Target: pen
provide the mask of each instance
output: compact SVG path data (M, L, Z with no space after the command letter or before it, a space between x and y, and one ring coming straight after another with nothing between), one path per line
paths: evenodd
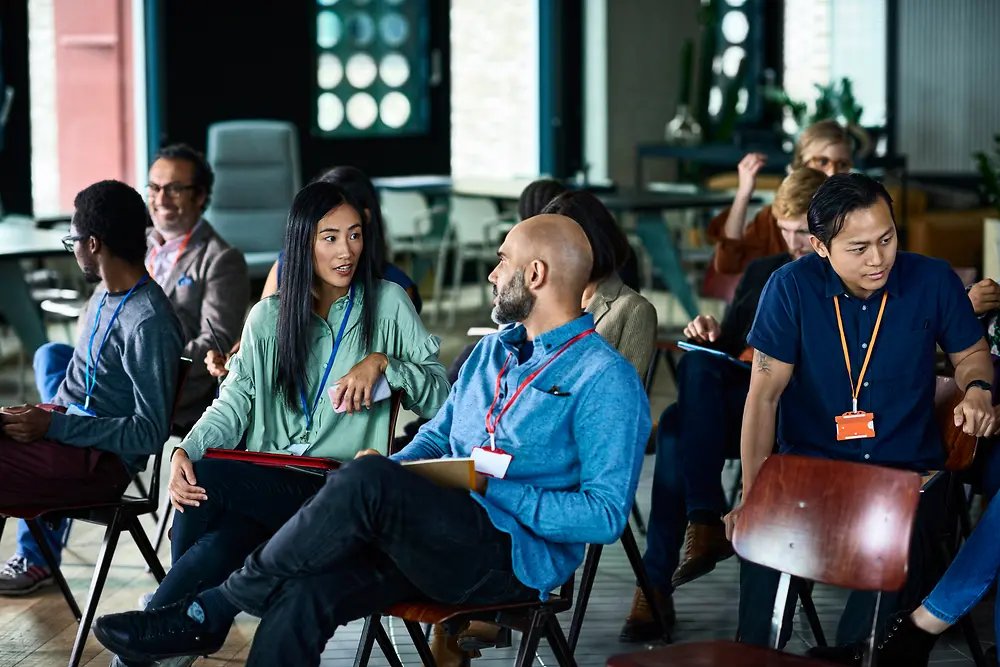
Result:
M226 356L226 352L220 342L216 332L210 320L211 319L206 318L206 322L208 326L216 347L224 359Z

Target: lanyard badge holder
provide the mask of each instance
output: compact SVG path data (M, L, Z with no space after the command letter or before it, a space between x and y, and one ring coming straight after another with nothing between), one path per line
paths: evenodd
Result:
M589 329L573 338L562 346L557 352L539 368L530 374L519 386L511 398L501 409L496 418L492 418L500 393L501 384L511 358L512 354L508 355L497 377L494 398L485 418L485 424L490 443L488 449L478 446L473 448L472 455L476 472L499 479L503 479L513 458L513 455L496 446L496 429L502 417L513 405L527 386L551 363L567 349L578 341L595 332L595 329Z
M66 414L75 416L94 417L99 416L90 408L91 396L96 385L97 375L97 367L104 347L107 342L111 330L120 313L123 306L136 289L149 279L148 273L136 283L126 294L116 307L110 319L95 358L93 354L93 346L100 321L100 314L107 299L108 293L104 295L97 309L89 341L85 373L85 400L82 406L75 403L71 404L67 407Z
M318 406L334 362L353 308L355 291L353 283L350 288L348 305L333 345L331 353L314 400L310 409L303 383L299 383L301 405L306 421L306 431L301 442L290 444L289 451L295 455L303 455L311 446L311 433L313 422L313 416Z
M837 441L871 438L875 437L874 422L875 417L873 413L858 411L858 398L875 343L886 304L887 294L883 293L882 301L864 361L855 385L839 305L839 298L835 297L835 307L840 336L852 392L852 411L835 418L836 425Z

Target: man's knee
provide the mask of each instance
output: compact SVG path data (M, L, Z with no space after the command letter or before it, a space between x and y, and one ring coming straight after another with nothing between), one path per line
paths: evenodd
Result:
M345 463L337 470L328 474L326 482L318 495L322 497L345 492L345 487L363 490L379 489L383 482L389 482L397 477L401 473L401 468L399 464L383 456L373 454L363 456Z
M59 370L65 370L72 353L72 348L62 343L53 343L49 342L41 346L35 351L33 359L33 367L37 377L47 375ZM66 351L68 347L69 355Z

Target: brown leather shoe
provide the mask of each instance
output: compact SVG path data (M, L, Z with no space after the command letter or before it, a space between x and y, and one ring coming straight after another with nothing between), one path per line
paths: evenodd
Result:
M683 556L679 565L672 577L672 584L675 589L680 586L690 582L714 570L717 563L729 558L735 554L732 545L726 538L724 524L712 525L689 523L686 530Z
M631 609L620 634L619 641L625 643L636 643L663 640L663 630L655 619L651 607L641 589L636 588ZM663 595L659 590L654 590L655 599L667 625L668 630L676 623L676 615L671 595Z
M481 655L478 651L468 652L461 649L458 642L461 635L467 632L468 628L462 630L458 635L448 636L443 625L434 624L431 643L431 652L438 667L466 667L471 659Z

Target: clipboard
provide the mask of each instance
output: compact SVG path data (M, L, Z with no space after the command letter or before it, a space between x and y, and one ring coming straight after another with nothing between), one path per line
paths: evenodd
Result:
M308 469L321 474L331 470L337 470L340 466L340 462L330 459L316 457L296 456L289 454L254 452L209 448L205 453L203 458L239 461L270 467L287 467L295 469Z

